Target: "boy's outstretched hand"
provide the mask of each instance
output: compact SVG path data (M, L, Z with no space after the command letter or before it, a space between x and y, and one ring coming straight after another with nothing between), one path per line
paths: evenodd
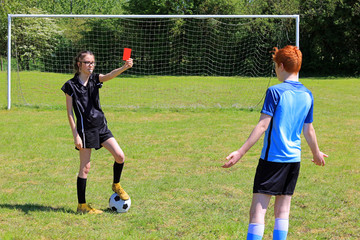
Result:
M313 162L317 165L321 166L325 166L325 161L324 157L326 157L327 159L328 155L320 151L318 155L317 156L313 156L312 162Z
M235 151L233 152L225 158L229 161L222 166L224 168L229 168L236 164L241 158L242 156L239 151Z

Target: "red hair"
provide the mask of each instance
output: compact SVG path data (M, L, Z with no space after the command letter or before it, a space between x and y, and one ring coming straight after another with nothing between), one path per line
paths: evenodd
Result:
M302 62L302 54L298 47L290 45L288 45L283 48L279 49L276 47L272 48L274 49L272 57L273 57L273 61L279 65L282 63L284 67L285 71L286 71L290 73L298 73L300 70Z

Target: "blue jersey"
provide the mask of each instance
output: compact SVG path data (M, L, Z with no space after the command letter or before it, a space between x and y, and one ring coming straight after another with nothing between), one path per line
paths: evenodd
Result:
M311 123L313 120L313 97L311 92L298 81L289 81L287 80L282 83L270 87L267 91L263 107L260 112L271 116L273 117L265 134L261 158L267 161L284 163L299 162L301 161L301 139L300 137L304 123Z

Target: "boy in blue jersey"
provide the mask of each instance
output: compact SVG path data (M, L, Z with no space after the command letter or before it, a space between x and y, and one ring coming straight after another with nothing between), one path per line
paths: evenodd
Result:
M275 219L275 224L273 234L273 239L280 240L286 239L288 230L291 198L293 194L299 173L301 156L301 140L300 136L302 131L307 142L313 154L313 161L316 165L323 166L325 165L324 157L329 157L320 151L317 142L315 131L312 124L313 120L313 94L298 81L298 73L301 67L302 59L302 53L297 47L289 45L281 49L275 47L273 53L273 60L275 64L275 69L278 79L281 83L271 87L267 91L259 122L253 130L249 137L240 149L231 153L227 158L228 162L223 165L224 168L229 168L238 162L245 154L260 138L265 131L265 135L263 147L255 176L253 190L253 197L250 211L250 215L247 240L262 239L265 223L265 214L272 195L275 195L275 203L274 207Z

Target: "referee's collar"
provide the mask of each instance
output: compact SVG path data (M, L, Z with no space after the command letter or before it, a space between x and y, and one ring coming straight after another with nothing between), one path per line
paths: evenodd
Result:
M79 77L79 75L77 72L74 77L74 79L75 83L76 83L84 87L87 87L83 85ZM92 81L94 76L94 73L91 73L89 77L88 82L89 84L89 81Z

